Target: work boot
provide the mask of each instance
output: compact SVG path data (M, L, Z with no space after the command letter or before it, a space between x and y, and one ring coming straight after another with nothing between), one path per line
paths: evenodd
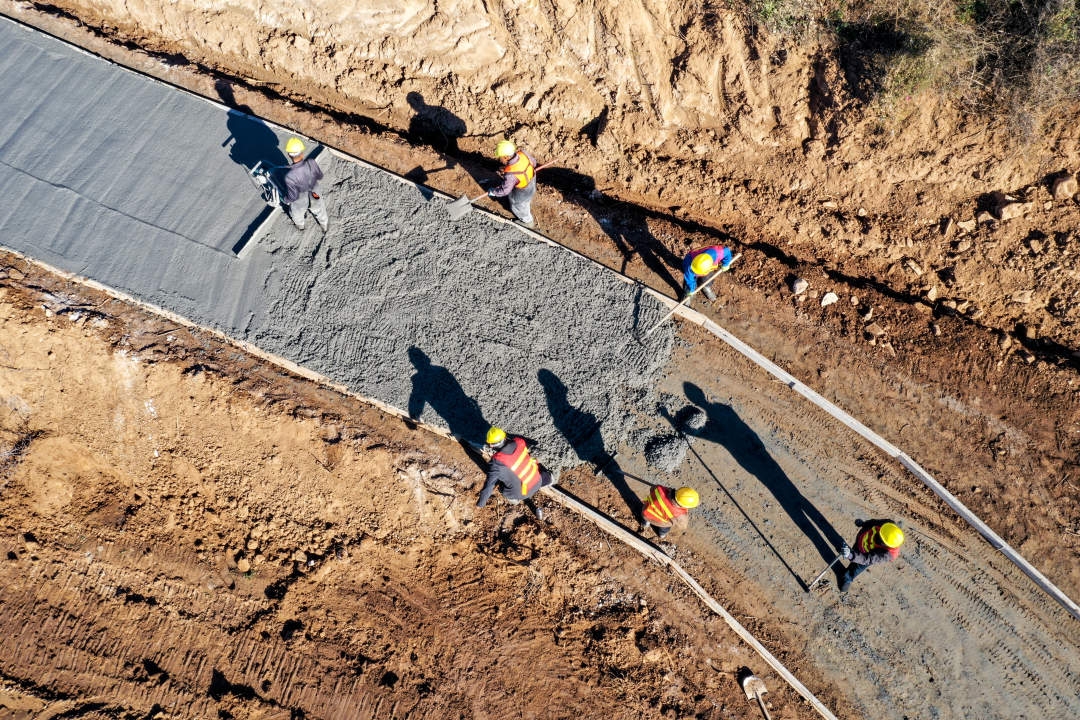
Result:
M847 592L850 588L854 578L850 571L850 567L838 576L838 590L842 593Z
M533 512L538 521L544 521L544 512L532 499L528 499L524 501L526 504Z
M323 232L324 233L328 232L329 228L329 222L327 221L326 223L320 222L319 224Z

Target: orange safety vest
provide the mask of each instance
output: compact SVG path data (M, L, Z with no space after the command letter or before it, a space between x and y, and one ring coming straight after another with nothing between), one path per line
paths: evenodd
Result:
M647 499L642 513L645 519L651 522L657 522L667 524L671 523L674 518L687 514L688 510L677 504L674 499L668 496L668 489L659 485L653 487Z
M855 547L857 551L865 555L868 555L876 550L883 549L894 559L899 556L899 548L890 548L881 541L878 532L883 523L863 527L857 535L855 541Z
M524 152L519 151L515 156L511 162L502 168L503 174L512 174L516 176L517 180L515 187L520 189L528 186L535 174L535 170L532 163Z
M524 440L520 438L513 438L510 442L516 443L513 452L505 452L506 445L494 454L493 459L507 466L521 480L521 492L524 497L529 497L532 490L540 481L540 476L538 464L531 456Z

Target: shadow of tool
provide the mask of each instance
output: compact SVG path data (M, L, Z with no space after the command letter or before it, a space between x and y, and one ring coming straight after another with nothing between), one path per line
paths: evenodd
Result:
M579 409L570 403L568 397L569 391L563 382L550 370L540 369L536 375L544 390L549 411L554 425L563 435L581 460L593 465L596 472L608 478L634 517L639 519L642 508L641 500L626 481L626 475L620 468L613 455L606 450L600 430L602 423L594 414Z
M724 446L744 470L758 479L771 493L790 518L816 548L824 561L831 561L844 540L822 514L801 492L771 456L755 432L743 422L736 412L728 405L709 402L700 388L693 383L685 382L683 388L688 401L706 413L707 422L697 430L679 428L681 432Z
M544 184L559 189L566 201L586 209L605 233L611 238L623 258L621 272L625 273L627 266L636 254L648 268L673 289L678 297L682 292L682 279L681 274L682 256L667 248L649 229L646 216L635 206L604 195L597 190L595 182L591 177L563 167L555 167L545 170Z
M255 116L249 106L237 104L231 83L219 78L215 83L215 89L221 101L230 108L227 113L226 126L229 134L221 146L229 148L229 158L242 167L249 175L258 164L269 170L288 166L288 160L279 146L280 142L275 132L264 122ZM264 225L276 208L267 205L247 227L231 250L238 256L259 229ZM281 178L279 171L274 178L280 185Z
M790 565L764 532L746 512L720 479L712 470L689 441L679 424L677 418L670 417L666 412L662 412L667 420L672 423L674 428L687 439L688 452L694 456L700 464L747 522L761 538L764 543L799 584L804 591L808 590L806 583Z
M483 445L489 425L485 420L477 402L465 392L455 377L447 368L433 364L427 354L417 347L411 346L408 350L408 356L415 369L411 379L412 387L407 408L409 418L419 420L425 408L430 407L446 424L451 433L466 443L479 447Z

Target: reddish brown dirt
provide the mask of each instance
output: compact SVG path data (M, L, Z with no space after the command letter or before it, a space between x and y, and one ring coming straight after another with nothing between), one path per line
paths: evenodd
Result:
M461 447L341 395L293 377L218 341L34 270L6 265L0 301L0 386L3 398L0 533L3 550L0 611L6 631L0 641L0 715L7 717L397 717L626 717L739 717L748 706L734 678L740 666L761 666L754 653L665 572L565 512L541 527L530 515L493 509L472 514L482 473ZM759 671L769 685L776 718L805 718L813 715L776 677ZM762 639L782 647L782 638L762 626Z
M670 288L675 263L687 247L729 239L743 252L717 319L813 387L904 448L1072 597L1080 595L1080 470L1075 350L1080 344L1074 270L1080 207L1075 200L1051 201L1044 179L1063 168L1075 170L1080 161L1076 138L1051 128L1031 147L1019 147L996 130L964 121L946 108L920 114L913 106L896 116L896 123L879 133L880 120L845 102L836 67L821 64L820 86L836 89L828 104L816 115L820 137L796 137L764 150L761 138L741 142L733 125L720 133L724 152L711 146L710 154L693 161L677 152L666 154L651 124L625 117L613 126L614 142L595 154L576 139L545 140L536 121L522 136L542 157L570 158L562 168L541 173L541 190L534 208L545 232L567 245L658 288ZM67 18L21 12L21 19L34 21L78 44L213 98L227 86L230 103L314 136L339 148L454 194L475 189L474 177L483 177L492 170L483 158L489 137L462 139L461 152L450 158L408 131L411 118L403 103L404 90L388 98L387 113L369 115L339 94L317 92L318 74L268 76L274 74L273 52L260 51L267 65L258 73L175 37L136 30L115 18L102 20L101 9L66 3L94 32L76 26ZM250 434L273 437L290 432L291 414L329 416L343 440L328 444L318 438L322 420L310 420L302 433L319 462L307 463L302 489L288 502L304 502L298 496L343 497L377 512L363 494L334 486L330 477L337 471L329 453L348 449L364 458L349 461L365 468L359 475L395 477L412 463L421 470L445 466L460 474L448 478L457 493L477 480L467 459L453 448L416 433L404 433L395 423L349 402L349 411L335 409L345 400L291 381L267 396L256 379L258 363L211 352L212 343L204 337L165 346L158 336L149 346L171 358L178 351L182 367L200 362L208 367L199 375L221 384L207 406L240 405L242 397L270 407L270 418ZM383 540L373 529L381 520L360 524L301 504L299 528L286 534L280 553L288 556L265 561L264 586L256 572L255 592L241 594L251 578L234 578L234 589L204 592L255 598L256 604L228 610L228 617L250 617L265 610L254 625L268 633L275 647L312 644L304 657L325 657L323 648L348 647L349 657L362 657L364 687L387 704L412 687L409 698L399 698L396 712L427 712L422 703L423 677L436 677L433 670L407 675L389 659L411 647L409 641L380 653L378 632L359 633L371 646L340 628L360 627L329 616L333 614L313 599L305 600L325 614L318 621L291 608L293 590L328 581L352 600L376 601L353 584L356 561L351 554L348 574L333 572L337 559L299 573L284 600L270 603L262 589L293 572L287 558L321 521L354 525L342 538ZM596 607L601 579L620 570L603 538L574 531L558 534L559 544L536 537L537 529L525 520L501 530L495 518L463 530L438 527L438 518L429 519L438 539L487 533L486 540L470 540L473 550L510 559L492 560L489 554L474 558L471 571L454 572L451 565L467 555L459 540L445 540L460 558L449 558L401 541L379 561L397 568L411 553L422 555L407 575L386 574L402 585L422 577L487 577L500 572L500 580L464 591L479 606L489 597L534 597L526 592L534 565L550 589L572 569L584 573L574 593L558 589L566 607ZM222 510L217 500L179 504L180 492L152 503L139 493L148 509L146 527L160 531L171 513L199 518L205 507L213 507L222 537L195 529L195 519L186 521L184 540L156 549L169 576L181 579L188 592L200 586L202 569L219 562L215 571L230 577L221 557L215 561L209 549L201 559L193 545L197 538L223 552L229 543L242 547L254 522L230 517L239 511L240 496L269 483L251 482L230 490L235 507ZM596 658L617 657L580 624L566 665L588 663L594 672L582 687L638 711L641 698L660 703L648 706L641 716L654 717L671 687L663 673L671 669L650 667L639 647L641 674L625 673L625 664ZM39 511L65 513L62 521L109 527L125 512L101 498L110 486L132 494L135 480L125 481L116 461L97 461L101 477L111 480L84 497L73 491L69 500L60 470L44 472L53 484L37 489ZM746 701L729 692L731 671L743 658L722 666L727 675L711 675L698 650L677 659L675 676L688 690L673 711L711 717L743 716ZM603 627L600 638L652 628L658 638L669 630L686 648L714 647L709 634L695 635L695 622L682 627L674 618L684 612L715 630L715 621L700 620L701 609L691 599L662 600L665 595L645 600L650 608L672 602L673 614L627 612ZM130 641L106 634L109 623L93 625L101 642L79 651L82 664L55 669L54 679L32 685L22 680L26 703L93 702L106 680L87 674L83 686L70 678L86 670L88 653ZM230 713L261 712L288 706L282 694L263 706L262 679L240 674L233 664L220 671L227 684L216 686ZM956 222L972 219L977 208L997 206L989 193L1004 190L1034 203L1023 217L1003 222L993 218L967 233ZM56 516L5 515L9 540L19 560L8 567L16 574L25 554L24 532L34 533L32 517L44 538L57 527ZM760 590L718 573L724 602L752 617L762 598ZM85 553L95 549L70 540L36 543L67 555L57 555L55 574L88 572ZM29 287L25 278L9 279L9 291L19 297L13 312L20 323L29 320L25 309L38 304L32 285L53 282L34 275ZM763 618L748 621L774 648L790 643L798 632ZM174 617L195 617L188 638L219 632L198 610L176 609ZM819 688L814 668L796 651L784 658L810 686ZM279 451L245 456L241 447L229 448L234 467L257 467ZM790 717L804 716L774 679L765 678L777 696L773 703ZM183 671L191 693L205 680L204 696L215 677L205 666ZM57 627L82 630L86 621L61 609L47 610ZM423 667L453 668L454 636ZM266 524L283 513L286 501L266 497L257 517ZM449 679L461 685L464 698L480 674L480 660L469 666L476 674L462 670ZM544 547L524 569L508 546ZM787 287L795 276L808 278L812 291L804 299L794 298ZM67 447L54 438L55 454L79 455L74 449L90 441L76 434ZM164 685L160 673L142 679L138 660L129 672L146 687ZM381 466L364 450L367 437L385 445ZM106 354L124 349L113 325L105 332ZM236 430L195 440L195 448L215 447ZM424 591L431 605L442 607L452 580L440 590ZM458 111L471 124L482 122L488 106ZM564 616L537 607L536 629ZM293 614L305 625L287 640L280 634ZM547 717L542 691L534 690L535 705L517 704ZM843 716L843 701L839 692L824 690L823 697ZM818 300L827 290L840 295L840 303L821 309ZM500 638L485 635L490 659L499 657ZM148 655L142 670L165 667L161 655ZM157 596L152 590L156 575L146 570L144 598ZM329 642L309 640L309 626L322 628ZM233 643L228 662L240 663L244 645ZM388 670L400 679L391 688L377 684ZM428 102L447 101L432 91L438 84L416 87L427 92ZM866 331L869 322L886 331L872 342ZM151 606L138 602L121 603L128 614ZM56 419L60 438L79 431ZM27 433L5 420L9 440ZM634 572L628 580L619 575L617 582L639 592ZM128 332L133 338L164 329L144 319L154 330ZM52 648L70 643L72 635L59 634ZM28 368L6 360L16 378ZM191 416L186 434L207 420ZM109 44L108 39L133 42L127 49ZM725 651L738 655L737 643L725 644ZM329 540L310 549L327 553ZM468 706L479 717L488 706ZM514 109L496 117L518 119ZM596 667L624 668L610 675ZM946 233L942 218L956 220ZM543 651L559 652L553 639ZM190 489L207 475L188 479ZM122 671L112 671L109 682L117 682ZM491 134L515 123L484 129ZM732 709L722 711L695 697ZM433 496L435 509L446 496ZM936 510L932 497L920 500ZM403 517L386 519L401 526Z

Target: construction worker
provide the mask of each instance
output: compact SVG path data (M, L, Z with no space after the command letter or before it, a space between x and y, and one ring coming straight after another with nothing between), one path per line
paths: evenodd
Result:
M681 530L688 522L688 510L700 505L700 498L697 491L689 487L672 488L659 485L655 485L643 501L642 522L640 532L644 533L650 526L656 526L658 538L662 539L666 537L674 525L678 524Z
M719 245L715 245L693 250L685 256L683 263L684 287L684 299L696 290L699 278L705 278L717 270L718 266L720 271L726 271L731 265L733 257L730 249ZM702 291L710 301L715 300L716 296L711 287L706 286Z
M287 213L297 228L303 230L305 226L306 214L309 208L324 233L329 229L328 216L324 201L316 191L317 184L323 177L323 172L314 159L304 159L305 144L299 137L292 137L287 141L285 149L291 163L284 176L285 192L283 199Z
M899 548L905 541L904 533L898 525L891 521L882 520L864 523L851 548L845 545L842 549L842 555L851 562L840 577L839 592L846 592L855 578L873 565L890 562L900 556Z
M508 436L505 431L497 427L491 427L487 432L485 449L492 453L486 484L480 494L477 504L478 509L484 507L497 487L501 486L503 497L513 506L524 500L539 520L543 520L543 512L531 499L541 487L545 487L555 484L552 474L532 457L523 438L515 436Z
M495 156L504 164L500 171L503 178L501 184L488 190L488 195L493 198L508 197L510 210L519 222L529 228L536 227L531 210L531 201L536 191L535 170L535 162L526 152L518 150L513 142L503 139L496 144Z

